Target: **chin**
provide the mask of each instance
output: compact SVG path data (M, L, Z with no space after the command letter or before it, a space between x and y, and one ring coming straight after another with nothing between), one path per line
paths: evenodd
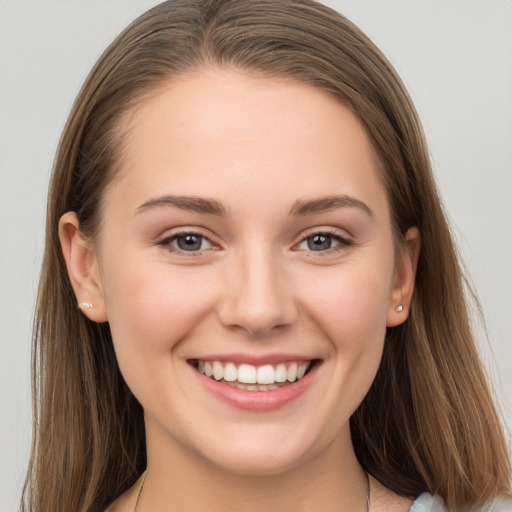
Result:
M218 467L226 472L244 475L261 477L282 474L292 470L299 466L302 459L294 457L283 457L282 454L271 456L265 453L258 453L260 454L248 455L241 457L233 453L233 457L228 457L221 461L211 461Z
M248 437L240 437L239 442L235 439L216 446L202 452L203 457L207 458L213 465L223 470L244 475L263 476L281 474L294 469L305 463L319 452L322 448L311 446L307 448L312 440L301 440L300 435L288 434L285 439L276 437L272 438L269 432L264 433L260 432ZM252 442L247 440L252 438Z

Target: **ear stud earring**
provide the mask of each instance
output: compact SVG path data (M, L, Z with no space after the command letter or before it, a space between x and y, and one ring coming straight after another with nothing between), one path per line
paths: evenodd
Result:
M81 302L83 303L79 303L78 307L80 310L84 309L88 309L93 307L94 306L90 303L86 302Z
M398 312L398 313L403 311L403 305L401 304L395 307L395 311Z

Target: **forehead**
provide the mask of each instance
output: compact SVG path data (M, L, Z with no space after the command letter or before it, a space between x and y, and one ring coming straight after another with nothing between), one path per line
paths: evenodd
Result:
M370 196L384 197L385 193L378 177L378 161L360 122L348 108L320 89L291 80L255 77L237 70L208 69L173 79L130 113L127 123L127 136L117 188L125 182L133 200L149 199L151 195L168 193L215 197L222 201L245 197L248 201L257 196L288 205L299 197L340 193L361 196L361 200L368 200Z

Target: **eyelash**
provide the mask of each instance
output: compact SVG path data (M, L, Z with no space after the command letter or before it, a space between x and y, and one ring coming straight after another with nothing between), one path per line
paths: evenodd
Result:
M162 246L166 248L170 251L179 254L190 256L196 256L201 254L205 250L212 249L209 247L206 249L200 249L196 251L190 251L184 250L172 245L172 243L183 237L190 236L199 238L202 242L207 241L213 248L215 245L211 240L211 239L203 234L193 231L184 231L175 233L170 236L166 237L158 242L158 245Z
M316 251L311 249L306 252L316 253L315 255L320 257L325 255L329 255L346 249L353 245L353 241L350 240L341 236L337 232L328 230L326 231L318 231L312 232L302 238L298 245L299 246L305 242L309 239L319 236L324 236L336 241L338 243L334 247L330 247L325 250Z
M193 231L184 231L175 233L159 241L158 245L165 247L172 252L189 256L196 256L202 254L203 251L211 249L215 247L211 239L205 235L201 233ZM347 239L341 236L337 233L333 231L316 231L310 233L301 239L299 243L294 246L298 247L309 239L319 236L323 236L332 239L338 243L333 247L330 247L324 250L320 250L316 251L312 249L306 251L306 252L315 253L316 256L321 256L334 253L348 248L353 245L353 241ZM207 241L212 247L204 249L189 251L181 249L173 245L172 244L182 237L186 237L187 236L197 237L202 242Z

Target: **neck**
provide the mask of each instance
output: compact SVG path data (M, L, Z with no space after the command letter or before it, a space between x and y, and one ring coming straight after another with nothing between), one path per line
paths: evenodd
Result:
M303 510L329 510L339 512L365 511L366 506L368 483L366 475L356 459L349 436L342 435L314 456L304 457L303 462L287 469L277 470L269 474L241 473L222 468L187 450L178 443L167 443L167 451L158 436L148 435L148 465L144 487L136 512L161 512L173 510L201 511L206 510L213 512L229 510L243 510L247 512L283 512Z

